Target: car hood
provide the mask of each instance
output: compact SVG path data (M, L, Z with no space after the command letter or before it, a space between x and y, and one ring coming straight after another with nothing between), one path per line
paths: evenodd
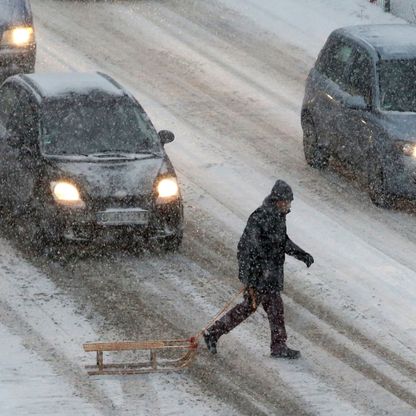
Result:
M165 164L163 158L158 157L138 160L116 160L102 161L95 163L88 161L54 161L55 172L53 176L57 175L57 179L71 179L81 186L83 191L91 198L104 198L109 197L122 198L128 196L134 196L147 195L151 194L155 180Z
M416 113L384 112L382 118L383 122L383 126L393 138L401 140L405 140L416 141Z

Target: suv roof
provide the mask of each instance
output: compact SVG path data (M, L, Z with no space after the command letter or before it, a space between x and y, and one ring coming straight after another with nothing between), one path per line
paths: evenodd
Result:
M416 26L408 24L378 24L374 25L360 25L341 28L334 31L334 35L341 35L356 40L366 44L374 49L381 59L385 59L416 58Z
M109 76L100 72L94 73L88 73L68 72L66 73L45 73L23 74L16 75L12 78L16 79L30 86L33 91L37 94L39 99L58 99L67 97L82 96L86 96L93 92L114 97L121 97L128 94L123 87Z

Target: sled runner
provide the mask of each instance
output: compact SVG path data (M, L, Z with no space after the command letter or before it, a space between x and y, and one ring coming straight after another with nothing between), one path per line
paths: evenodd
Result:
M96 352L96 365L85 365L88 375L119 375L142 374L158 372L177 371L189 367L196 355L200 339L206 329L223 315L238 296L246 289L243 287L230 299L220 312L215 315L204 328L195 335L187 339L167 340L131 341L105 342L90 342L83 344L84 352ZM108 362L104 362L104 353L123 352L149 352L149 358L145 360L141 359L136 362L118 363ZM180 355L173 358L166 358L161 355Z

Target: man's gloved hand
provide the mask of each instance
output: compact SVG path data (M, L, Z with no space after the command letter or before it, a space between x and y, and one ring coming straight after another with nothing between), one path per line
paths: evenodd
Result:
M305 263L308 268L314 263L314 258L309 253L305 253L303 256L303 258L301 260Z
M255 310L257 309L257 298L255 289L251 287L249 287L248 286L247 291L249 295L250 296L252 309Z

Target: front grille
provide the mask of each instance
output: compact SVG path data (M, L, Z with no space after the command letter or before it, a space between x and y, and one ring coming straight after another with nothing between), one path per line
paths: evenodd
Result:
M85 224L81 225L74 225L64 230L63 237L71 241L89 241L93 240L97 242L111 242L132 241L132 239L143 239L146 235L147 227L138 225L132 226L121 225L123 226L109 226L111 227L100 226L93 224Z
M152 204L152 199L148 196L127 196L122 198L114 197L110 197L96 198L91 201L91 206L94 211L99 211L111 208L122 208L120 209L129 208L136 208L149 209Z

